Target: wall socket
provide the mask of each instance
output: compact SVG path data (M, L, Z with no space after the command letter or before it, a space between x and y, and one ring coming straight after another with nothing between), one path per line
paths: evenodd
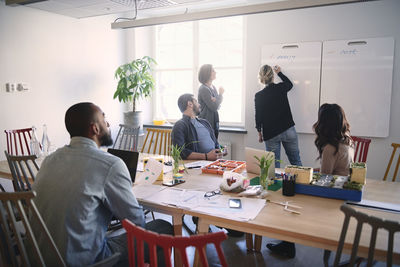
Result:
M29 89L29 87L27 83L6 83L6 92L10 92L11 93L17 91L21 92L24 91L28 91Z
M6 92L15 92L17 87L17 84L15 83L6 83Z

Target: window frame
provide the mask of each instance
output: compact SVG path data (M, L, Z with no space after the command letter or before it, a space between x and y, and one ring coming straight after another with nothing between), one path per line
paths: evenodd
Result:
M245 105L246 101L245 82L246 73L245 68L246 57L245 48L246 43L245 41L247 20L246 16L242 16L242 62L241 66L228 66L220 67L214 64L213 65L217 70L240 69L242 70L241 99L241 118L239 122L220 121L220 126L225 127L245 127L245 116L246 110ZM186 22L187 23L193 23L193 30L192 34L193 42L193 51L192 68L154 68L154 76L156 76L158 71L186 71L190 70L193 72L192 79L192 85L193 89L191 93L197 98L198 92L200 85L197 76L199 69L199 22L197 19L196 21ZM156 27L159 25L156 25L152 31L150 31L151 36L151 40L154 45L152 47L154 56L157 55L157 41L156 34L157 32ZM154 99L152 107L152 113L155 114L157 113L158 100L156 95ZM164 118L171 123L175 123L179 119ZM229 88L224 88L228 90L224 93L229 92ZM157 89L154 93L157 94ZM222 101L222 106L224 103Z

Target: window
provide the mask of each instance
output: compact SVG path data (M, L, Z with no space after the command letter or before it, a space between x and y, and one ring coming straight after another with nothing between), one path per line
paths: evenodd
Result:
M217 78L213 83L217 88L222 85L225 89L224 98L219 111L221 125L244 125L244 110L243 73L243 16L226 18L155 26L155 58L158 63L155 73L157 90L154 106L155 117L165 118L172 122L181 118L181 113L177 105L177 100L180 95L186 93L193 93L196 98L200 84L198 80L198 68L204 64L212 64L217 72Z

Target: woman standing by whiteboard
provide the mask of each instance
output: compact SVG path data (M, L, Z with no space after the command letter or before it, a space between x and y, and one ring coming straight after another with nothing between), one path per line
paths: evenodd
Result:
M216 139L218 139L219 129L219 117L218 110L220 106L223 99L224 87L219 87L218 93L215 87L212 83L216 78L216 72L211 64L206 64L201 66L198 74L198 78L201 85L198 92L198 101L200 104L200 112L199 117L207 120L211 125L214 131Z
M265 85L265 88L255 94L255 114L256 126L259 136L259 142L264 142L267 151L273 151L275 154L275 159L280 160L280 148L282 143L289 160L292 165L302 166L298 145L298 139L287 95L288 91L294 86L291 82L281 71L279 66L274 67L275 73L281 78L282 82L277 84L274 83L274 74L272 68L268 65L263 65L259 72L259 79L261 83ZM285 257L291 258L295 258L295 244L287 241L283 241L276 244L268 243L267 246L271 251ZM275 161L275 168L281 167L279 161Z
M287 95L288 91L294 86L291 82L281 71L280 66L275 66L274 69L275 73L282 79L281 83L274 84L274 74L272 69L268 64L261 67L259 74L259 79L261 83L265 85L265 88L255 94L255 114L256 126L259 136L259 142L264 142L267 151L273 151L275 154L275 159L280 160L280 154L281 142L283 146L290 162L293 165L302 166L299 152L298 139ZM275 166L277 168L281 167L279 161L276 161Z

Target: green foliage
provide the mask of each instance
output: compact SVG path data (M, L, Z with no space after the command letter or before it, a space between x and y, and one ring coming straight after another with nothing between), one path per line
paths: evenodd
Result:
M360 162L354 162L352 163L351 164L351 168L358 168L363 169L361 168L366 168L366 163Z
M171 147L171 155L174 161L173 166L176 172L179 168L179 164L182 162L181 153L183 150L185 146L185 145L180 146L178 145L172 144ZM183 163L183 166L186 172L186 168Z
M115 78L119 80L116 90L113 97L114 99L118 98L118 101L126 103L126 102L131 101L133 102L133 111L135 111L135 105L136 101L140 98L144 98L149 97L151 93L154 89L155 85L154 79L152 75L152 65L157 64L155 60L148 56L144 56L142 59L138 59L134 60L130 63L124 64L118 67L115 73Z
M268 158L264 155L260 158L254 155L254 157L258 162L258 164L257 164L260 168L260 184L265 188L263 189L267 189L268 185L268 171L270 167L274 161L274 157L268 157Z

